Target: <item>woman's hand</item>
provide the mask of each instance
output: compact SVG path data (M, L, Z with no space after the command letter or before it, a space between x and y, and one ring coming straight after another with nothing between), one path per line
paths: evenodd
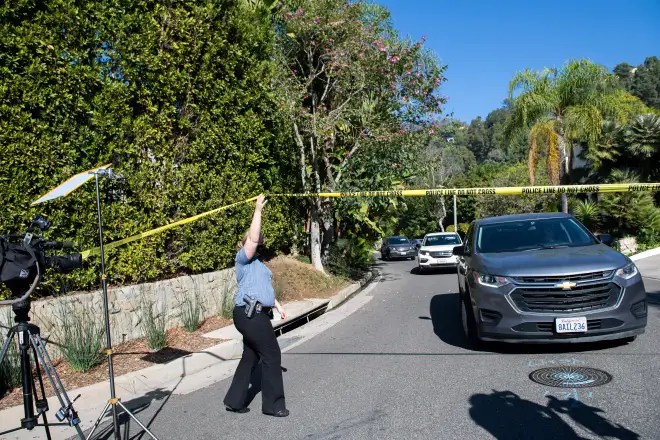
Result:
M264 194L260 194L257 198L256 200L256 204L255 208L261 211L267 202L266 198Z
M276 299L275 304L275 306L278 312L281 316L281 318L282 320L287 319L288 315L287 315L286 311Z

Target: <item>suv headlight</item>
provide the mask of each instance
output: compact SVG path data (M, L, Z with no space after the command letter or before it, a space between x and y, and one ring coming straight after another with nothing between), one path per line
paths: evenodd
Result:
M629 279L637 275L638 271L637 267L634 263L630 263L624 267L619 269L616 271L616 275L624 279Z
M429 251L423 250L421 250L419 251L420 255L424 255L427 256L429 255Z
M474 277L476 282L480 284L485 286L498 288L507 285L511 283L509 279L505 277L493 275L485 274L474 272Z

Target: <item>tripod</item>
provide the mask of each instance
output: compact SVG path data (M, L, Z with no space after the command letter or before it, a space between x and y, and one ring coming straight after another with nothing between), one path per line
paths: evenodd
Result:
M38 426L43 426L46 433L47 439L51 440L50 426L71 426L75 428L80 438L85 439L79 424L80 420L66 392L41 339L39 327L29 323L30 302L28 298L12 304L12 309L16 316L14 320L16 324L9 331L0 354L0 365L4 360L14 336L18 336L18 342L22 384L24 413L25 417L21 421L21 426L1 433L0 436L23 429L31 430ZM61 406L55 415L60 423L49 423L45 412L49 410L42 377L40 365L42 366L57 397ZM30 357L30 350L34 357L41 398L38 398ZM43 419L43 424L38 423L41 415Z

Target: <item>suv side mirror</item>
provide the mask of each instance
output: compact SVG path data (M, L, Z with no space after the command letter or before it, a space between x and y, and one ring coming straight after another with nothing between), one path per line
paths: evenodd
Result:
M612 235L608 234L598 234L596 237L604 244L608 246L612 246L614 243L614 239Z
M462 244L461 246L457 246L453 248L452 254L458 256L464 256L465 254L465 248Z

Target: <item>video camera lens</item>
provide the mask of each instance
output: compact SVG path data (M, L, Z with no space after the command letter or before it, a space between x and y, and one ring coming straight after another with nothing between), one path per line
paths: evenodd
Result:
M35 216L31 224L35 226L39 229L43 231L47 230L51 225L51 222L49 221L45 218L39 215Z
M83 262L81 254L77 253L75 254L71 254L59 256L51 256L46 258L46 265L52 268L59 273L68 273L74 270L79 268L83 268Z

